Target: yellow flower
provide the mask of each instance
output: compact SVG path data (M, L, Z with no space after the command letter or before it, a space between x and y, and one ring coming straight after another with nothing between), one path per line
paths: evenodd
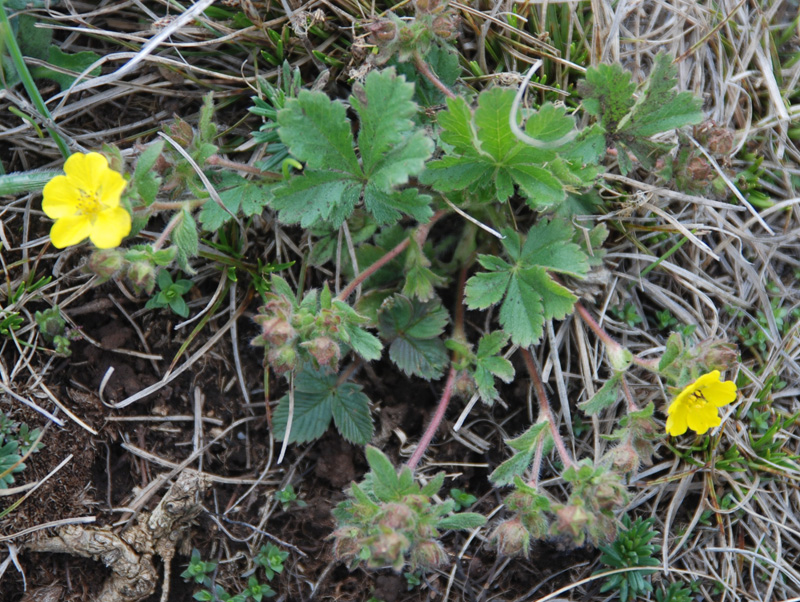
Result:
M99 248L103 249L116 247L131 231L131 215L120 206L120 196L127 183L121 174L111 169L105 157L97 152L87 154L77 153L71 155L64 164L65 175L56 176L46 184L43 190L42 209L48 217L56 220L50 234L53 245L58 248L76 245L88 237Z
M674 437L684 434L689 428L700 434L706 433L709 429L720 425L721 421L717 408L727 405L736 399L737 388L734 382L730 381L720 382L720 373L717 369L701 376L695 381L682 390L669 406L666 427L667 432Z

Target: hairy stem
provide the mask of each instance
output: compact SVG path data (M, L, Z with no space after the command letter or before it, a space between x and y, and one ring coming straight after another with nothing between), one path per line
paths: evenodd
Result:
M239 162L233 161L225 158L219 155L213 155L206 160L206 164L223 167L242 172L248 173L259 176L268 177L276 179L281 179L283 176L279 173L267 171L263 171L253 166Z
M164 230L159 237L153 244L152 247L153 251L158 251L162 247L169 237L171 233L177 226L183 218L183 213L176 213L170 220Z
M448 98L455 100L456 96L436 75L418 52L413 53L413 64L417 70Z
M537 368L533 359L532 355L528 349L522 348L520 349L525 364L531 378L536 396L539 403L540 413L540 417L547 420L555 446L565 466L569 467L575 464L566 448L564 441L559 432L554 420L547 396Z
M359 285L385 265L405 250L410 243L410 238L407 238L400 243L378 260L363 271L351 282L343 289L337 297L338 300L345 301ZM420 225L415 235L416 240L421 246L426 239L432 225L448 212L441 210L435 213L427 224Z
M445 415L453 390L457 371L455 367L451 367L447 380L444 391L437 407L436 411L407 465L412 471L416 468L432 440Z
M597 322L584 306L580 302L576 302L575 307L578 313L583 320L598 337L608 350L618 351L622 351L623 347L610 336ZM659 359L645 359L633 354L632 362L637 365L650 371L657 372Z

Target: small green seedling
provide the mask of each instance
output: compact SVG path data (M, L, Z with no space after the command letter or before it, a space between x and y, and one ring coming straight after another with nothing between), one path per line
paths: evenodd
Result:
M190 309L182 297L192 288L193 284L190 280L181 279L174 281L167 270L160 270L157 278L157 282L160 292L154 297L147 301L145 308L150 309L163 308L169 306L172 311L178 315L184 318L188 317Z
M283 510L286 511L293 503L299 507L304 507L307 505L305 501L299 499L292 485L288 484L284 489L280 490L275 493L275 498L281 505Z
M477 501L477 498L473 495L456 488L452 488L450 491L450 496L455 502L454 510L457 512L469 507Z

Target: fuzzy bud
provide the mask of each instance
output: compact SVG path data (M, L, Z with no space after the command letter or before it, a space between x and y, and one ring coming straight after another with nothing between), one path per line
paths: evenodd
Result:
M364 27L369 31L371 42L377 45L385 45L395 40L397 36L397 28L396 24L388 20L381 20L368 24Z
M434 34L446 40L456 39L458 33L458 29L460 22L458 15L454 14L444 14L434 18L432 25L432 30Z
M292 345L285 345L280 347L272 348L267 352L267 359L270 365L277 375L281 375L295 368L297 364L297 353Z
M711 166L705 158L701 157L694 157L689 160L686 166L686 171L687 177L691 179L694 185L700 185L708 181L713 172Z
M115 249L105 249L96 251L90 256L87 267L90 271L97 275L104 281L108 280L117 274L123 266L124 261L122 253Z
M625 442L609 451L603 459L608 462L614 470L624 474L637 470L640 464L639 455L630 442Z
M518 516L499 524L491 535L490 540L492 544L496 546L498 553L508 556L515 556L522 555L528 557L530 546L530 535Z
M592 517L583 506L577 505L566 505L556 510L557 521L556 528L559 534L569 535L577 545L581 545L585 539L585 535L584 531L591 521Z
M401 534L393 531L389 531L383 533L372 540L369 546L371 554L368 565L373 568L377 568L390 564L395 571L400 572L405 562L404 555L410 544L408 538Z
M428 540L422 542L413 549L410 559L411 563L413 569L418 567L424 570L432 570L443 566L449 563L449 558L446 552L440 544L434 540Z
M722 371L726 371L733 368L737 365L739 356L738 349L735 344L715 341L702 343L700 349L700 359L709 371L717 370Z
M340 559L353 557L357 555L360 549L357 539L359 530L352 527L343 527L333 532L328 538L334 540L333 551L336 558Z
M717 155L729 155L733 150L735 143L735 139L733 131L725 128L714 127L708 135L707 147L710 152Z
M259 315L253 319L262 327L262 334L257 341L274 346L282 346L295 336L295 330L285 319L273 316Z
M317 361L321 367L329 366L333 368L337 368L340 357L340 349L338 344L333 340L326 336L320 336L302 344Z
M413 529L415 521L415 514L406 504L398 503L390 503L386 505L384 515L380 521L380 525L394 531L407 531Z
M142 261L136 261L130 264L127 271L127 276L137 294L144 292L148 295L152 293L155 287L156 278L154 266L148 261L144 260Z

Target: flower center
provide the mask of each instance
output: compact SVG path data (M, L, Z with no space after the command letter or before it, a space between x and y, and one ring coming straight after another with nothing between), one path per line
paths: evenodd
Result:
M95 192L88 192L84 190L79 190L79 196L76 205L78 214L87 216L94 220L100 212L104 210L105 206L99 199L99 191Z
M708 403L701 391L694 391L689 397L689 406L694 410L702 409Z

